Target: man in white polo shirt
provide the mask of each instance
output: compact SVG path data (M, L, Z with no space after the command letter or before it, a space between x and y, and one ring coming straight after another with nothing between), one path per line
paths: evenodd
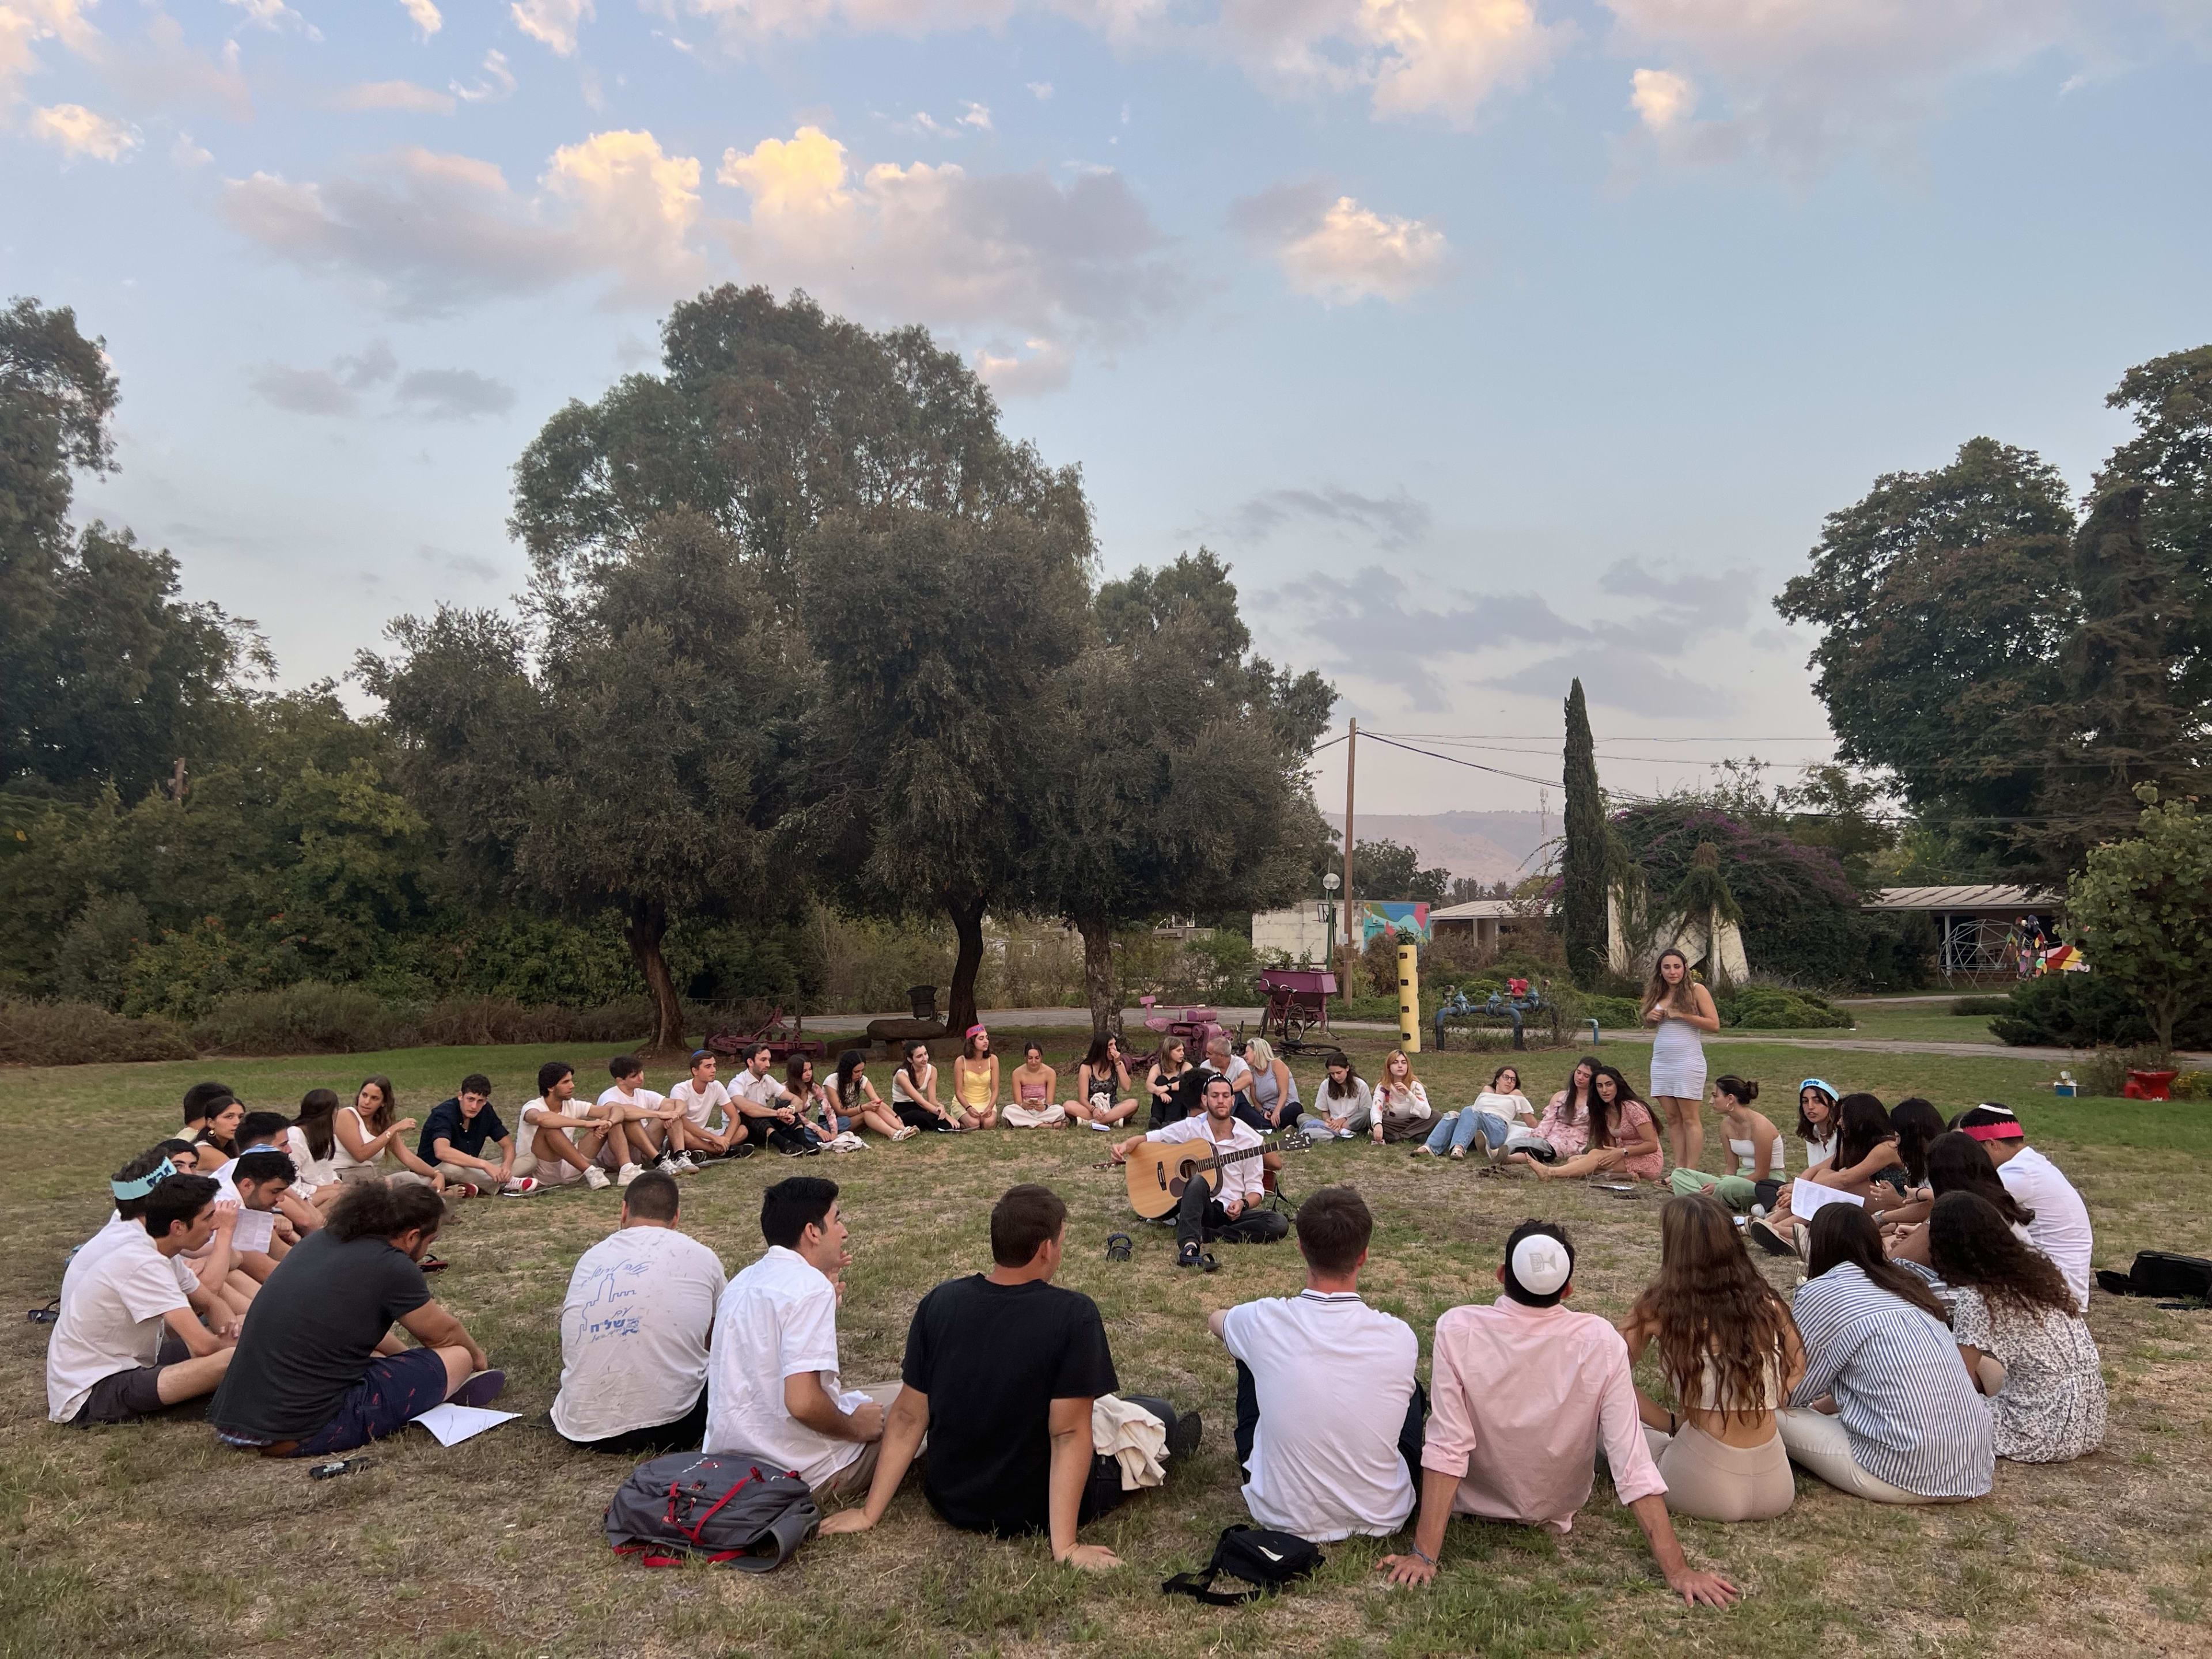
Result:
M1312 1193L1297 1211L1295 1225L1307 1286L1298 1297L1250 1302L1210 1316L1209 1327L1237 1361L1237 1451L1248 1478L1243 1490L1248 1510L1258 1524L1317 1542L1397 1533L1414 1508L1425 1403L1414 1374L1419 1340L1404 1321L1367 1306L1358 1292L1358 1278L1372 1234L1372 1215L1354 1188L1332 1185Z
M2024 1129L2009 1107L1986 1102L1960 1116L1959 1129L1982 1144L2006 1189L2033 1218L2027 1224L2030 1244L2051 1259L2068 1281L2081 1312L2087 1312L2094 1243L2092 1224L2083 1200L2067 1177L2048 1158L2026 1143Z

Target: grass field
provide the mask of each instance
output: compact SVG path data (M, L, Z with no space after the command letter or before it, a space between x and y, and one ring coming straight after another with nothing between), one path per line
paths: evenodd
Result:
M1690 1613L1671 1599L1604 1481L1569 1538L1455 1521L1436 1587L1391 1591L1372 1570L1385 1542L1336 1544L1317 1583L1263 1608L1218 1613L1158 1594L1160 1579L1203 1560L1220 1528L1243 1516L1229 1442L1233 1368L1203 1327L1208 1308L1298 1287L1294 1246L1223 1250L1218 1275L1178 1273L1168 1238L1130 1225L1118 1174L1094 1169L1105 1138L1073 1129L936 1138L807 1164L842 1183L857 1255L840 1324L848 1382L893 1377L915 1300L939 1279L988 1267L987 1206L1018 1179L1048 1182L1072 1207L1066 1281L1100 1302L1125 1389L1159 1393L1204 1412L1206 1441L1189 1468L1086 1534L1121 1552L1128 1569L1096 1579L1055 1568L1043 1543L991 1544L941 1527L910 1485L874 1534L816 1541L772 1579L706 1568L651 1573L607 1552L599 1517L625 1468L566 1449L543 1419L558 1378L557 1306L574 1257L614 1224L615 1192L464 1204L439 1244L454 1265L433 1285L507 1370L516 1423L448 1451L415 1431L373 1450L374 1467L334 1481L218 1449L204 1424L181 1420L80 1433L44 1421L44 1329L11 1316L0 1352L0 1655L599 1655L1276 1654L1807 1653L2124 1655L2212 1650L2206 1315L2098 1296L2091 1314L2113 1394L2106 1449L2063 1468L2000 1465L1992 1498L1959 1507L1896 1512L1843 1498L1801 1477L1797 1505L1778 1522L1737 1528L1678 1522L1692 1559L1732 1575L1750 1594L1729 1613ZM386 1071L416 1116L472 1068L491 1074L509 1121L543 1054L534 1049L422 1049L343 1058L0 1072L0 1126L19 1196L0 1221L0 1283L15 1310L52 1295L67 1252L101 1222L105 1173L170 1128L185 1085L216 1074L256 1106L288 1107L305 1091ZM2124 1265L2137 1248L2212 1248L2212 1107L2051 1099L2045 1063L1717 1043L1711 1065L1767 1079L1765 1103L1785 1128L1796 1079L1809 1071L1892 1100L1917 1091L1947 1111L1985 1097L2008 1100L2088 1197L2102 1265ZM1504 1234L1530 1212L1565 1220L1581 1249L1577 1306L1619 1316L1656 1264L1658 1197L1485 1177L1358 1142L1292 1155L1285 1181L1294 1198L1331 1179L1358 1183L1380 1222L1365 1289L1427 1340L1439 1312L1490 1297ZM786 1163L762 1157L687 1180L684 1224L735 1268L758 1253L757 1194ZM1492 1056L1427 1056L1421 1071L1442 1105L1471 1098ZM1528 1055L1532 1094L1555 1087L1571 1055ZM1118 1227L1139 1233L1136 1261L1109 1266L1100 1245ZM1042 1033L1064 1066L1078 1034ZM1386 1041L1354 1043L1370 1076ZM1646 1051L1610 1050L1640 1079Z

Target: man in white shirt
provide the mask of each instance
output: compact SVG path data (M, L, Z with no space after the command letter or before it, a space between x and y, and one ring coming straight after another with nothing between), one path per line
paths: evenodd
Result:
M717 1079L718 1057L712 1050L701 1048L690 1055L690 1077L672 1087L668 1098L684 1110L687 1153L695 1149L703 1157L747 1157L754 1150L744 1121L728 1089ZM721 1113L723 1127L719 1132L708 1127L715 1113Z
M592 1190L603 1189L611 1183L604 1165L636 1170L629 1151L627 1133L617 1115L593 1107L580 1112L572 1109L575 1087L574 1068L563 1061L551 1060L542 1064L538 1075L538 1098L523 1107L520 1115L525 1143L515 1165L517 1173L533 1176L544 1188L564 1185L580 1179Z
M598 1106L619 1118L637 1152L637 1163L626 1164L617 1184L626 1188L635 1177L631 1172L645 1157L654 1157L654 1167L671 1176L696 1172L697 1166L682 1153L684 1110L659 1093L643 1087L643 1065L633 1055L620 1055L609 1061L613 1085L599 1097Z
M761 1222L767 1253L730 1280L716 1313L712 1343L705 1451L753 1453L796 1473L821 1497L866 1491L875 1470L886 1409L898 1395L897 1382L846 1392L840 1377L836 1321L842 1271L851 1261L835 1182L812 1177L792 1177L769 1187L763 1195Z
M228 1309L215 1309L225 1334L212 1333L197 1316L177 1258L222 1233L227 1237L237 1211L216 1209L217 1185L210 1176L168 1175L167 1160L149 1174L110 1182L118 1201L133 1204L137 1218L114 1223L76 1255L64 1277L58 1316L47 1352L46 1377L51 1420L81 1425L128 1422L213 1392L227 1370L232 1353Z
M767 1042L759 1042L748 1052L744 1068L738 1076L731 1103L744 1119L752 1138L787 1156L806 1156L819 1151L818 1142L803 1122L804 1103L772 1075L773 1051Z
M2033 1217L2027 1225L2030 1244L2052 1260L2074 1291L2081 1312L2087 1312L2094 1243L2092 1224L2083 1200L2068 1179L2049 1159L2026 1143L2023 1128L2014 1112L2000 1103L1985 1103L1960 1115L1960 1130L1981 1142L2005 1188Z
M563 1438L590 1449L641 1457L700 1447L707 1425L708 1346L726 1276L714 1252L678 1230L678 1189L672 1176L642 1171L625 1191L619 1231L584 1253L574 1270L560 1314L562 1369L550 1419Z
M1218 1166L1218 1191L1194 1171L1186 1184L1177 1217L1178 1266L1203 1267L1206 1259L1200 1247L1204 1242L1263 1243L1277 1241L1289 1234L1289 1224L1282 1215L1260 1207L1266 1199L1261 1158L1265 1146L1257 1133L1234 1116L1236 1096L1230 1078L1217 1073L1206 1079L1201 1114L1115 1144L1112 1152L1115 1162L1125 1162L1130 1151L1147 1141L1171 1145L1193 1143L1197 1159L1249 1154Z
M1208 1326L1237 1361L1237 1448L1248 1477L1242 1492L1255 1522L1319 1543L1352 1535L1386 1536L1399 1531L1414 1508L1425 1401L1414 1375L1419 1340L1404 1321L1369 1307L1358 1294L1358 1278L1372 1234L1372 1214L1354 1188L1333 1185L1313 1193L1295 1218L1298 1249L1306 1266L1306 1288L1296 1297L1261 1300L1212 1313Z

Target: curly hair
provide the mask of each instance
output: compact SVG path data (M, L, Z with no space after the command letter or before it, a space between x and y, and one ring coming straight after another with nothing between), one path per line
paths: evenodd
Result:
M1725 1416L1752 1419L1768 1408L1787 1372L1790 1340L1795 1326L1786 1305L1753 1262L1727 1209L1708 1194L1672 1197L1661 1209L1662 1258L1658 1275L1637 1300L1629 1320L1651 1330L1664 1371L1681 1403L1692 1407L1701 1397L1714 1400ZM1704 1396L1702 1378L1711 1376L1712 1393Z
M2070 1286L2051 1259L2018 1238L1996 1206L1977 1193L1959 1189L1936 1199L1927 1225L1930 1263L1951 1286L1977 1289L1990 1304L2007 1303L2027 1314L2048 1307L2071 1317L2079 1312L2079 1304Z

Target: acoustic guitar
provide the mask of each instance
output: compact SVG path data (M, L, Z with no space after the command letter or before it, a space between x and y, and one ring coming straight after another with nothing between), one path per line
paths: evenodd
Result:
M1126 1161L1128 1197L1135 1212L1145 1219L1158 1219L1176 1211L1191 1181L1201 1180L1215 1192L1219 1190L1223 1166L1261 1157L1267 1148L1256 1146L1209 1157L1200 1153L1200 1142L1162 1143L1146 1140L1130 1150Z

